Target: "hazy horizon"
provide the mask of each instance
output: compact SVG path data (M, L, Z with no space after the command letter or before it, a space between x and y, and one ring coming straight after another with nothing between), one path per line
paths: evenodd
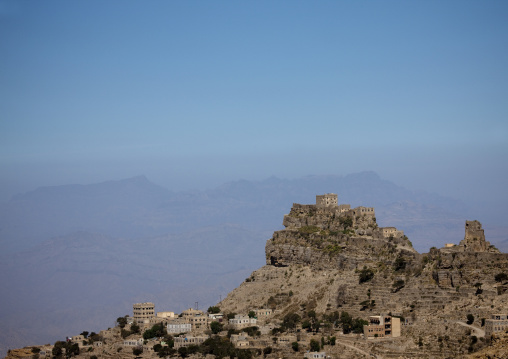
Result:
M460 199L469 205L501 208L508 199L506 188L508 147L508 49L504 45L508 30L508 5L505 1L388 2L376 3L325 1L236 2L230 1L121 2L77 1L23 2L0 0L0 118L0 201L41 186L75 183L86 184L145 175L152 181L172 190L207 189L237 179L260 180L273 176L290 179L310 175L343 175L369 170L401 186Z

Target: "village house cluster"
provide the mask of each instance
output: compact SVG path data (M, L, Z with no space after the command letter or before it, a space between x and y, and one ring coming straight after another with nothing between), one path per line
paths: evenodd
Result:
M275 345L289 348L297 342L309 339L303 334L298 336L294 333L288 333L277 336L274 343L271 332L277 325L269 322L274 313L272 309L266 308L253 309L246 314L238 314L226 316L221 313L206 313L195 308L190 308L179 314L170 311L156 312L154 303L146 302L133 304L133 315L124 317L126 324L137 325L142 329L137 336L130 336L115 344L119 352L123 347L131 350L135 348L142 348L144 354L154 352L154 344L167 345L162 337L149 340L143 339L142 333L156 324L163 324L168 332L174 338L173 349L203 344L210 336L210 326L212 322L219 322L225 329L237 331L231 335L230 341L237 348L247 349L245 348L261 349ZM400 336L400 322L397 318L385 315L369 317L370 324L364 327L364 338L383 338ZM91 351L90 347L100 350L106 342L112 339L112 334L110 330L104 330L97 334L102 339L91 343L82 334L67 338L68 340L79 345L80 349ZM303 354L305 358L320 359L327 358L325 351L307 351ZM52 357L52 345L41 349L39 357ZM257 329L259 335L251 336L247 331L253 327ZM506 320L506 316L502 317Z

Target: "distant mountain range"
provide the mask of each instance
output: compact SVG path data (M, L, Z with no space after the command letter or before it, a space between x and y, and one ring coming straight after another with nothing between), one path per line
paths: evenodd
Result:
M171 233L180 233L206 226L213 226L224 223L233 223L257 230L261 230L269 234L280 226L280 214L286 212L293 202L313 204L316 194L328 192L338 193L340 202L355 205L375 206L380 222L393 219L416 241L415 246L421 248L432 243L433 239L421 233L418 227L438 226L442 236L448 237L446 228L441 228L443 224L458 235L462 225L457 222L455 232L450 220L463 222L468 211L464 204L459 201L436 195L408 190L382 179L372 171L344 176L313 176L292 180L279 179L274 177L258 182L242 180L228 183L212 190L188 192L172 192L152 183L142 176L119 181L111 181L90 185L70 185L39 188L33 191L15 196L6 204L0 206L0 237L4 250L10 252L26 249L49 238L79 231L86 231L124 238L140 238ZM384 225L395 225L391 222Z
M151 300L156 303L156 310L180 311L198 303L202 308L216 303L255 269L261 266L265 242L274 231L282 228L282 216L289 211L293 203L315 203L315 194L337 193L340 203L375 207L379 226L394 226L404 231L418 251L427 251L430 246L440 247L449 242L457 243L464 237L464 220L478 218L462 202L437 195L409 190L382 179L372 171L343 176L311 176L293 180L286 180L272 177L262 181L235 181L207 191L173 192L152 183L144 176L90 185L69 185L41 188L15 196L7 203L0 205L0 242L3 249L0 259L2 298L0 330L5 334L0 340L0 355L9 348L36 343L52 342L85 330L96 330L113 325L117 317L131 313L133 302ZM486 228L487 239L504 250L508 243L508 230L500 226L493 229Z

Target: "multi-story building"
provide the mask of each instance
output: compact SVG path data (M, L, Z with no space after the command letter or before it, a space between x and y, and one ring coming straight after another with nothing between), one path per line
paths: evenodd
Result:
M487 338L494 334L505 331L508 327L508 315L506 314L493 314L490 319L485 320L485 334Z
M137 303L133 305L133 317L136 322L141 323L149 323L150 318L155 317L154 304L150 302L145 302L143 303Z
M364 325L364 334L366 338L387 337L400 337L400 318L393 317L386 315L380 315L378 316L369 316L369 325Z
M256 318L259 320L263 320L271 316L273 313L272 309L266 308L262 308L264 309L256 309L254 310Z
M202 311L190 308L182 312L182 318L192 325L192 330L202 330L208 327L209 319L207 315Z
M169 320L167 324L167 332L170 334L186 333L191 331L192 329L192 325L184 319L182 318L174 318L176 319Z
M234 329L239 330L247 327L256 326L257 322L257 318L250 318L249 316L245 315L241 315L237 314L234 318L230 319L229 320L229 325Z

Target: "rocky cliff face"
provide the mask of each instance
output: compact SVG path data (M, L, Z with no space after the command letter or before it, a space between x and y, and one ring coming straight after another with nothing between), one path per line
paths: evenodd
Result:
M357 209L342 210L339 206L321 208L315 205L306 205L294 204L289 214L284 216L283 224L286 228L273 234L272 238L267 241L265 249L267 265L286 266L293 264L308 265L316 269L324 270L329 269L357 269L361 266L381 260L388 265L392 265L397 258L403 257L406 262L412 263L419 254L413 249L410 241L398 231L389 236L385 237L382 229L377 226L373 211L369 214L357 214Z

